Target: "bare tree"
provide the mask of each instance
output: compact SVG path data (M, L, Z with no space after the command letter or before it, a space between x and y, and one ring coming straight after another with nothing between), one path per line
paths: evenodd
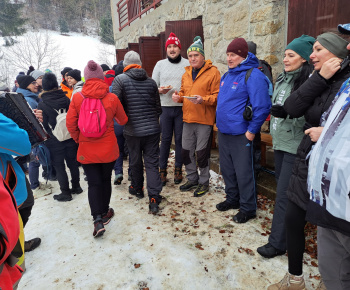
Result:
M52 38L48 32L37 31L28 33L20 38L16 44L10 47L7 47L4 51L4 57L7 62L14 68L21 70L27 70L30 65L34 66L35 69L44 70L48 68L54 71L58 71L60 67L62 56L63 58L63 49Z
M104 43L100 43L98 46L99 53L98 57L98 61L101 63L104 63L111 67L115 64L116 60L115 48L113 45L109 45Z
M0 46L0 82L4 82L5 83L9 86L10 82L10 71L9 64L5 59L3 50L2 50Z

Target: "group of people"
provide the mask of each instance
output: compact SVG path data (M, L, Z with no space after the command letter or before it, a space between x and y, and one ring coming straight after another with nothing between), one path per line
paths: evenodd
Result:
M210 150L215 122L218 129L220 166L225 185L226 199L215 206L220 211L240 209L232 218L235 223L244 223L256 217L257 206L254 161L254 142L264 122L271 113L270 130L273 140L277 193L271 232L267 243L256 250L262 257L271 258L288 253L288 272L281 281L268 287L268 289L305 289L302 267L305 244L304 228L307 220L318 225L318 248L319 266L323 281L320 287L331 289L350 289L350 224L349 137L346 127L350 121L348 110L350 106L350 65L349 57L350 25L346 24L313 38L307 35L296 38L286 46L283 59L284 69L275 82L272 95L270 79L262 72L258 58L250 50L245 38L237 38L231 41L226 50L228 70L223 76L205 55L202 40L197 36L187 51L188 60L181 55L181 42L174 32L170 34L165 45L167 58L157 62L150 78L142 67L140 56L136 51L129 51L121 62L111 70L107 65L100 65L90 60L84 70L84 80L79 70L67 67L62 70L62 82L60 86L54 73L34 70L30 74L17 76L17 93L22 93L32 108L37 109L44 126L51 138L45 142L51 156L53 170L47 169L49 178L54 171L62 193L53 197L58 201L71 201L73 194L81 194L78 165L82 165L88 184L88 198L94 222L93 237L99 237L105 233L105 226L114 217L114 210L110 207L112 171L115 170L114 184L120 184L123 179L124 144L128 147L130 184L129 193L139 198L144 198L144 167L146 174L150 213L157 214L162 200L161 191L168 181L168 158L173 135L175 142L174 184L183 182L183 164L186 171L186 182L179 186L180 191L193 192L193 197L203 197L209 190ZM66 112L66 126L71 138L60 142L53 133L61 108ZM38 183L38 162L32 161L29 165L30 188L35 192L36 188L47 188L48 184ZM65 168L65 161L71 173L71 187Z

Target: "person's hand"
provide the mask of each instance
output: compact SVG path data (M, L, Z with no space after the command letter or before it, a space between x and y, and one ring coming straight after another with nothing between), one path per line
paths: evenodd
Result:
M270 112L272 116L279 118L283 118L285 119L287 117L288 113L287 113L282 105L273 105L271 108Z
M160 87L158 88L159 94L165 94L166 93L163 87Z
M310 136L311 141L316 142L317 142L322 132L324 127L313 127L304 131L305 134Z
M203 103L203 98L199 95L192 95L196 97L196 99L189 99L192 103L196 104L200 104Z
M321 76L327 80L331 78L340 68L341 67L340 65L342 61L342 59L335 57L333 58L332 58L323 63L323 64L319 73Z
M36 117L42 124L43 122L43 117L42 110L35 109L33 110Z
M172 100L176 103L178 103L180 99L180 96L176 90L175 91L172 96Z
M251 133L248 131L247 130L245 134L246 138L250 141L253 141L255 137L255 134Z

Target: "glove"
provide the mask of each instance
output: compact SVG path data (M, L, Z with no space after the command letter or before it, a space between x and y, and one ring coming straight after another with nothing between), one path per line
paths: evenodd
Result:
M279 118L283 118L285 119L288 115L288 114L285 110L283 106L279 105L273 105L270 111L272 116L273 115L275 117Z

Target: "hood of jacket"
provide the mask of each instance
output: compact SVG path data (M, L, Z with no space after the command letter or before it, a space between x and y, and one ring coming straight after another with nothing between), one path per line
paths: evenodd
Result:
M81 92L84 96L84 97L91 98L101 99L105 97L109 92L109 86L104 82L106 81L96 78L91 78L86 81Z
M144 69L140 68L132 68L128 70L123 73L135 80L142 81L147 79L148 77L147 73Z
M37 94L34 93L29 90L20 88L17 88L17 93L21 93L25 98L30 98L34 99L37 102L39 102L39 98Z
M41 94L42 101L46 104L53 108L57 110L61 108L68 108L70 103L70 99L66 96L65 92L61 89L57 89L57 90L48 91Z

